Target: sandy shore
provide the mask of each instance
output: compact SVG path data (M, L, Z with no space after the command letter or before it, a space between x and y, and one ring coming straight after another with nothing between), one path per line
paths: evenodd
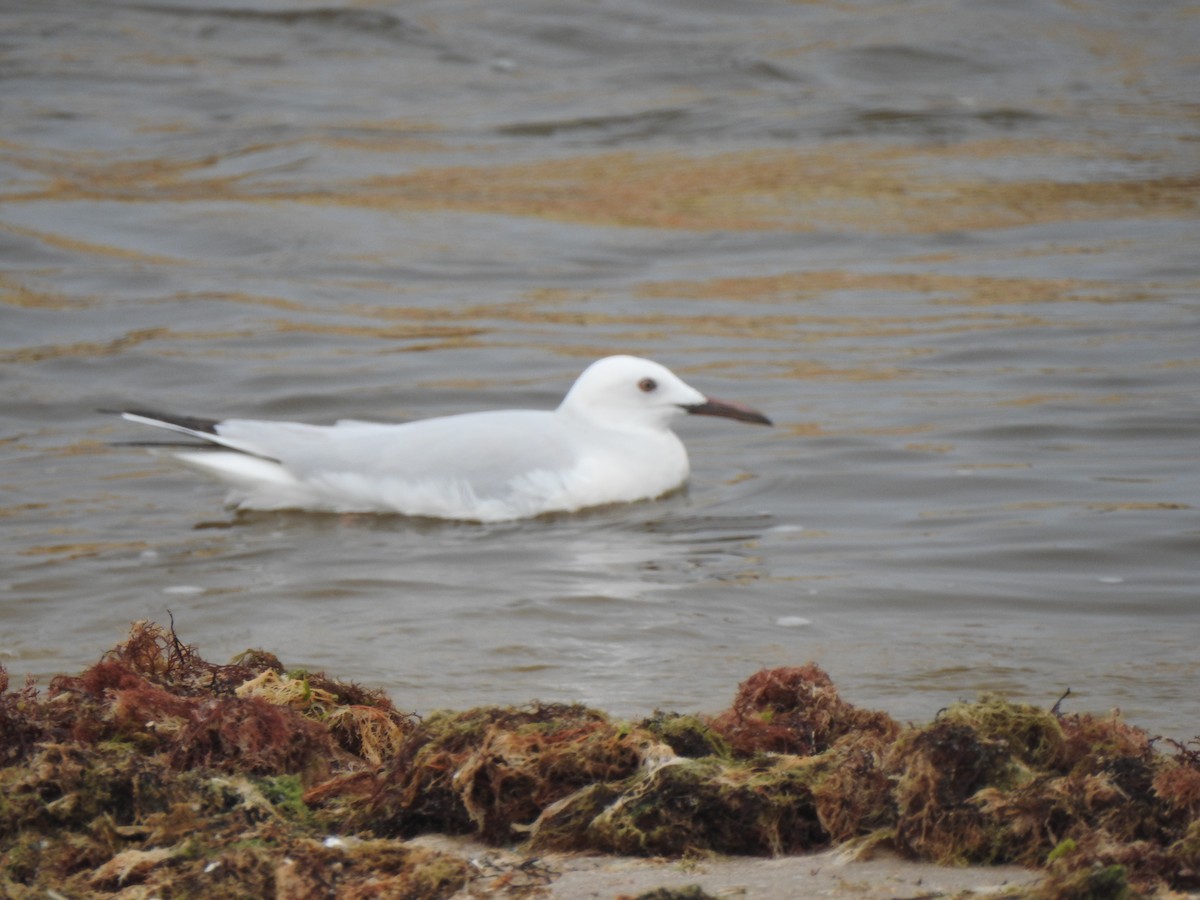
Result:
M418 838L411 843L465 858L478 875L457 897L531 895L559 900L606 900L624 896L633 897L661 888L679 889L695 885L712 896L752 898L756 900L793 900L805 897L846 898L934 898L966 895L1020 896L1041 878L1041 874L1016 866L948 867L904 860L886 851L875 852L870 859L857 859L843 849L774 858L721 857L687 861L618 856L556 853L532 855L493 848L472 839L437 835Z

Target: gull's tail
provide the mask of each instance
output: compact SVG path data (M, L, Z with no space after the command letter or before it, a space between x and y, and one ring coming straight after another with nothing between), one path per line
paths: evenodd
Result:
M198 451L207 448L228 450L276 463L280 461L255 450L245 443L222 436L220 432L221 421L196 417L161 413L144 410L101 410L119 415L125 420L158 428L189 436L203 442L199 445L162 442L140 442L145 446L179 446L193 448Z
M221 421L188 416L166 414L143 410L102 410L119 415L127 421L143 424L195 438L199 443L169 442L136 442L140 446L154 446L171 448L175 457L182 462L201 470L223 481L248 489L269 485L293 486L298 482L279 460L260 452L246 443L221 436Z

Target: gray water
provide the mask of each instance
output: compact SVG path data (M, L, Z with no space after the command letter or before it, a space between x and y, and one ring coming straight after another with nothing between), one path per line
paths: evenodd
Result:
M851 701L922 721L950 702L992 690L1048 706L1070 687L1066 710L1122 713L1147 729L1186 738L1200 732L1200 416L1200 17L1190 2L865 2L511 2L93 2L0 3L0 661L18 678L79 670L121 639L134 619L169 621L210 660L262 646L294 665L388 689L399 706L418 710L531 700L579 700L630 717L658 708L717 712L757 668L818 661ZM224 511L222 488L126 442L149 436L96 410L130 405L222 417L405 419L480 409L553 406L588 361L615 351L655 357L707 393L759 406L778 422L771 430L706 419L679 425L694 465L688 490L656 502L501 525Z

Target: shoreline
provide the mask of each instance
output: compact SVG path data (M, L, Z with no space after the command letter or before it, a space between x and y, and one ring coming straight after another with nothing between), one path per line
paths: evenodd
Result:
M286 667L270 651L249 650L224 666L207 662L173 631L150 623L135 623L128 639L82 673L12 690L0 668L0 894L14 898L179 896L307 898L539 896L555 898L757 896L951 896L1076 897L1181 896L1200 887L1200 742L1161 741L1120 719L1041 709L990 695L943 710L926 725L901 725L885 713L849 705L817 665L762 670L739 685L731 707L715 715L662 713L631 723L579 705L549 704L440 711L421 717L400 712L385 693Z
M475 881L454 895L454 900L483 896L530 894L550 900L594 900L598 898L639 897L651 892L675 891L680 899L697 890L692 896L745 897L757 900L794 900L798 897L861 898L868 900L901 897L942 898L982 895L993 897L1025 897L1041 880L1044 873L1015 866L945 866L903 859L889 851L880 851L863 859L842 848L774 858L732 857L674 860L575 853L538 856L491 847L469 838L432 835L413 839L411 843L464 858L476 871Z

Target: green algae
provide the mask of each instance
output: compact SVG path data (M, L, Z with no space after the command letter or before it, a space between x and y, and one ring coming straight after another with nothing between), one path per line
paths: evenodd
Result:
M704 717L697 715L685 715L656 711L654 715L640 723L640 727L653 734L680 757L699 758L713 756L725 759L732 758L732 749L728 741L718 733Z
M1077 842L1072 839L1068 838L1060 842L1046 857L1046 863L1049 865L1075 851L1078 847Z
M534 827L532 847L554 846L571 849L599 849L613 853L660 856L712 853L735 854L771 854L794 853L825 845L829 839L819 823L811 790L811 776L806 766L785 759L769 763L737 763L711 759L681 760L638 775L628 781L617 798L600 809L574 841L562 831L552 840L553 825L549 819Z
M78 676L57 676L44 696L31 683L12 691L0 670L0 895L24 899L56 890L67 896L244 896L443 897L470 885L473 871L462 859L408 843L407 838L434 832L472 835L494 844L522 843L530 853L567 850L675 857L720 854L774 855L852 842L862 852L885 845L909 857L948 863L1020 863L1046 872L1037 897L1124 897L1200 886L1200 744L1171 744L1173 753L1115 715L1063 714L991 695L947 708L931 724L902 727L884 713L860 709L842 700L826 674L814 665L765 670L742 682L730 709L714 716L658 712L639 723L620 722L580 705L546 704L436 712L421 719L399 713L386 696L315 673L290 672L270 653L252 650L225 667L206 662L171 631L141 622L126 641Z
M313 814L303 799L304 787L300 778L295 775L281 775L259 780L256 785L270 804L285 817L301 821L308 820Z
M985 740L1001 741L1012 756L1024 765L1040 769L1057 769L1066 760L1066 738L1061 724L1053 712L1032 705L1012 703L993 693L984 693L975 703L957 703L941 713L940 720L968 726Z

